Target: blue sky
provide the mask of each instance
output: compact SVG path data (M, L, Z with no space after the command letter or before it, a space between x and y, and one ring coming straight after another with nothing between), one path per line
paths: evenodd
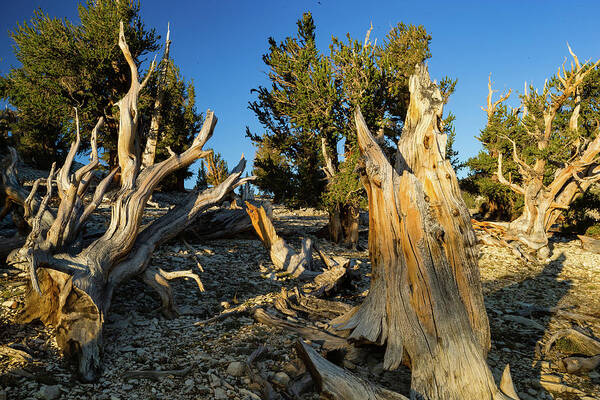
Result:
M169 2L149 0L142 0L142 15L148 27L155 27L162 35L166 30L167 22L171 22L172 56L186 79L194 79L199 110L213 109L220 120L209 145L222 154L232 167L243 153L251 160L255 150L244 135L246 125L256 132L262 131L255 117L247 108L248 101L255 99L249 90L266 83L266 69L261 58L267 49L267 39L270 35L279 40L295 33L295 23L304 11L311 11L316 22L318 43L322 51L327 52L332 35L343 37L349 32L353 37L363 38L371 22L374 26L370 38L382 40L390 28L400 22L424 26L433 38L431 45L432 58L428 62L431 78L439 79L446 75L459 79L457 88L446 109L456 114L457 149L462 160L474 155L482 148L475 137L485 124L485 114L481 109L487 94L487 81L490 71L496 88L503 91L509 88L521 92L525 81L540 87L546 77L554 73L568 55L567 40L581 60L600 58L600 2L588 1L431 1L426 2L404 1L293 1L173 0ZM77 20L76 1L56 0L22 0L3 3L0 18L0 73L5 74L10 67L16 65L8 32L19 21L27 21L38 6L51 15Z

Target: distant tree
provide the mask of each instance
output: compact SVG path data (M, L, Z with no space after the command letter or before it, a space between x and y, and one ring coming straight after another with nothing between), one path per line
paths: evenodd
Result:
M488 116L488 122L480 137L485 149L478 157L469 161L469 165L484 179L488 180L493 177L500 184L522 197L524 204L521 215L509 224L509 235L534 249L543 257L548 254L548 241L546 232L556 221L562 211L568 209L573 200L600 178L598 156L600 152L600 136L598 132L598 122L600 115L600 60L592 65L581 63L569 47L573 59L570 68L562 67L557 74L546 81L541 93L531 87L520 96L521 104L517 109L511 109L503 104L510 92L494 102L491 77L486 111ZM506 161L503 154L512 154Z
M12 69L6 77L6 87L2 95L18 112L18 118L10 124L10 130L15 137L18 150L23 157L41 167L47 167L64 153L73 137L74 127L72 109L78 107L81 125L81 132L87 135L100 117L104 116L106 121L99 142L107 152L109 165L116 166L116 144L118 119L115 104L129 88L129 68L118 47L119 21L123 21L131 53L137 65L141 64L143 55L158 49L155 31L146 29L139 15L140 7L139 2L110 0L102 1L87 0L84 5L78 5L80 24L75 24L65 19L53 18L41 11L36 11L29 22L19 24L10 34L14 42L14 51L20 66ZM83 143L89 142L85 136Z
M356 129L352 117L355 107L360 106L368 125L387 149L398 139L408 107L408 78L417 64L429 57L429 37L424 28L399 24L388 33L383 44L379 46L370 41L369 32L363 42L347 37L346 42L333 37L329 56L320 53L316 47L315 38L316 27L310 13L305 13L297 23L297 34L278 43L273 38L269 39L269 51L262 59L270 69L268 76L272 86L255 88L258 99L248 105L266 130L262 135L246 132L258 148L255 164L256 183L259 188L274 195L275 199L292 206L310 206L325 209L329 212L329 231L331 240L353 246L358 240L358 209L366 200L365 192L356 172L359 155L356 140Z
M205 158L207 170L206 176L206 180L209 185L214 187L220 184L227 178L228 174L228 169L226 161L222 157L220 153L213 152Z
M198 131L203 121L203 115L197 112L195 105L195 90L193 81L186 83L182 77L178 68L170 58L161 62L166 64L165 66L159 65L158 70L164 72L164 79L158 74L153 74L148 83L147 94L140 100L140 109L143 115L150 116L160 87L163 92L159 113L159 123L155 125L157 129L156 136L156 163L170 157L170 150L179 153L185 149ZM188 168L182 168L174 173L173 177L165 179L163 186L163 190L172 190L185 191L185 179L191 176ZM152 122L156 120L154 115L152 118L146 117L140 127L141 131L146 134L146 140L152 129Z
M203 161L201 161L200 166L197 173L197 178L195 186L195 189L199 190L203 190L207 188L208 188L208 184L207 177L206 169Z

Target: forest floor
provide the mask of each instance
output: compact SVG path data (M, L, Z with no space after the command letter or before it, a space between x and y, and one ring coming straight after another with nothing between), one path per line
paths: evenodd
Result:
M160 303L153 291L136 279L126 283L115 295L104 333L104 372L98 383L84 385L74 377L73 366L61 358L53 338L52 328L43 326L40 321L20 326L15 320L22 306L26 278L0 266L0 344L26 350L34 360L27 362L0 355L0 399L229 399L259 399L260 388L245 375L236 370L236 361L243 361L261 345L267 345L268 353L256 366L279 389L303 371L292 346L299 336L286 331L257 323L248 315L241 314L199 327L193 324L211 317L238 303L269 305L283 287L291 288L298 284L295 280L278 278L269 272L272 265L261 243L251 237L244 239L232 239L190 243L204 270L200 275L206 291L201 294L193 281L176 280L172 282L180 317L166 321L156 310ZM506 364L510 364L513 380L522 399L600 399L600 373L593 371L584 377L556 372L552 365L559 355L555 350L545 356L540 354L538 342L545 342L555 331L577 325L600 337L600 255L583 251L577 238L556 236L552 239L553 255L546 263L526 263L512 254L508 249L482 246L480 252L480 269L492 336L492 347L488 360L497 382ZM277 206L274 210L274 223L280 235L295 248L299 248L302 237L315 231L327 224L327 215L313 210L290 210ZM382 354L373 353L363 364L344 363L345 367L370 380L407 395L410 382L410 373L407 369L391 372L382 370ZM329 255L340 255L358 260L361 276L355 292L344 293L340 300L357 304L366 295L369 285L369 264L366 231L360 235L360 251L352 251L319 239L319 247ZM151 262L167 270L198 269L185 243L177 239L159 248ZM154 380L127 377L126 371L136 370L178 370L189 369L182 377L173 375ZM536 308L532 306L559 309L585 316L584 320L576 321L560 313L531 313L523 317L523 310ZM575 393L549 392L539 384L542 376L574 389ZM93 223L100 228L109 209L101 208ZM314 391L303 394L302 399L315 399L319 396ZM149 218L165 210L150 210L146 213Z

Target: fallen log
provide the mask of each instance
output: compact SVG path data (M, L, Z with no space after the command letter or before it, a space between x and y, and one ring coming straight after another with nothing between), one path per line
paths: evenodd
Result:
M546 343L544 347L544 353L547 354L555 343L560 340L566 341L568 342L568 346L572 353L580 353L589 356L595 356L600 354L600 340L588 336L574 329L563 329L553 334Z
M408 398L398 393L389 390L364 380L328 361L319 355L313 348L301 341L297 341L295 345L295 349L309 371L320 393L328 398L339 400L408 400Z
M330 351L346 349L352 345L343 337L338 336L320 329L312 327L305 323L295 322L288 320L283 320L268 312L262 308L258 308L254 312L253 316L256 321L263 324L277 327L297 333L306 339L316 343L319 343L325 351Z
M255 237L255 232L249 215L246 210L246 205L242 208L233 209L221 207L208 211L198 218L196 223L188 228L195 239L201 241L223 239L248 235L248 237ZM266 211L267 216L271 217L272 211L272 205L268 202L256 202L256 206L262 206Z

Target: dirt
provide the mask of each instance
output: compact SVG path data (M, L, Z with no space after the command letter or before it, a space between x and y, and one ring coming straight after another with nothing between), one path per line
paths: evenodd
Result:
M154 292L136 279L124 284L115 295L104 333L104 373L96 384L83 384L76 379L73 364L61 357L54 341L52 328L37 322L21 325L16 322L26 287L26 278L9 269L0 269L0 345L9 345L27 352L34 358L31 362L0 356L0 398L17 399L196 399L258 399L259 390L246 374L239 375L227 371L232 362L243 361L262 344L268 347L267 357L255 365L280 391L286 376L293 379L300 372L293 347L298 335L256 323L250 316L242 314L199 327L193 324L243 303L269 305L282 287L293 288L297 281L276 278L271 272L272 265L260 241L252 239L190 242L204 270L200 275L206 291L201 293L194 281L180 280L172 282L180 316L171 320L163 319L157 309L160 303ZM524 263L507 249L483 246L480 252L480 269L492 334L492 348L488 360L498 382L506 363L510 364L513 380L522 399L554 399L600 398L600 374L596 371L580 376L559 372L554 364L562 356L555 348L545 355L535 351L555 332L566 327L579 326L600 337L600 255L582 251L576 238L556 237L552 239L553 253L551 260L543 263ZM326 214L310 209L293 211L277 206L274 210L274 222L277 230L292 246L299 248L301 237L322 228L327 222ZM391 372L382 370L380 354L374 354L361 364L345 363L353 372L406 395L410 382L410 371L403 369ZM175 240L159 248L151 263L167 270L198 269L189 249L181 241ZM369 285L369 263L367 250L352 251L319 239L320 248L327 253L358 259L362 274L355 293L345 293L343 301L358 303L366 295ZM172 375L155 380L126 377L126 372L136 370L179 370L190 368L183 376ZM553 374L560 383L581 392L577 394L549 392L540 385L541 376ZM523 314L523 310L534 310L535 306L558 309L585 316L583 320L577 321L555 312L532 312ZM106 209L100 209L89 230L101 230ZM367 237L363 230L359 244L361 249L367 249ZM311 391L303 395L303 399L319 398L317 393ZM161 213L161 209L148 211L148 216ZM156 196L159 203L169 200Z

